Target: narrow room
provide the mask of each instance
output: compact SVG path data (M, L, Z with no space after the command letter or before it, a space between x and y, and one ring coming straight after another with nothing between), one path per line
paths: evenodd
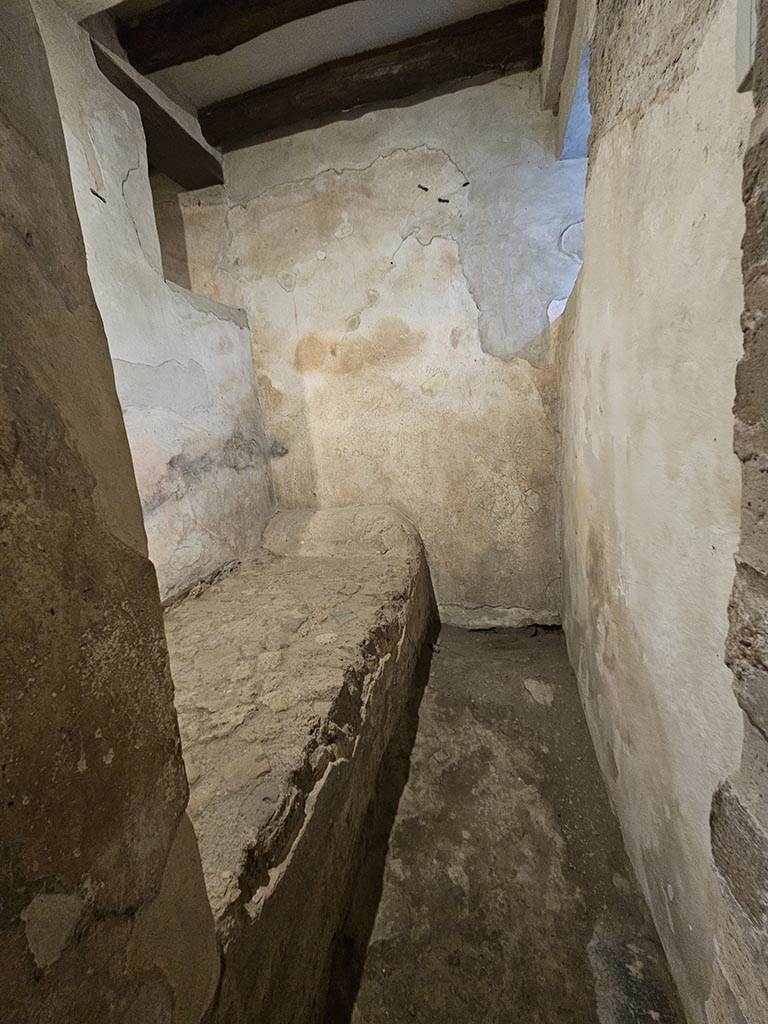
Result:
M11 1024L760 1024L768 1023L768 401L765 269L768 258L768 9L762 0L217 0L6 0L0 11L0 276L3 312L0 438L0 532L5 570L0 717L4 749L0 822L0 1019Z

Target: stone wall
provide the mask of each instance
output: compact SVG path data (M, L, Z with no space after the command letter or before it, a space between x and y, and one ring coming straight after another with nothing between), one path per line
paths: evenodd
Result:
M228 154L225 166L227 187L185 197L186 250L191 287L248 311L262 407L276 459L271 464L281 507L318 507L371 502L395 506L413 521L423 535L443 621L475 625L559 621L561 577L555 530L556 375L548 353L548 307L569 294L579 267L579 229L566 230L583 216L584 161L558 162L554 155L553 118L541 110L537 75L520 74L397 109L383 110Z
M165 282L147 167L146 146L139 113L98 71L87 34L51 0L36 0L36 8L47 48L68 149L72 179L87 252L90 278L107 334L137 478L152 559L156 567L163 599L173 596L257 545L274 506L264 433L255 389L246 315Z
M743 267L746 307L743 319L744 348L736 379L736 414L735 447L742 464L741 532L735 583L731 597L727 660L732 670L735 693L744 715L745 742L740 768L714 795L711 819L713 853L721 879L724 907L717 936L717 971L708 1007L710 1024L763 1024L768 998L768 793L768 545L766 510L768 506L768 302L765 289L766 258L768 253L768 214L765 201L768 179L768 9L764 2L760 13L754 80L756 112L745 162L744 195L748 219L743 248Z
M701 0L685 8L659 0L638 4L614 0L580 12L580 24L595 24L591 39L590 99L594 118L585 214L585 264L561 326L564 625L589 724L629 853L652 912L692 1024L702 1023L713 978L714 937L723 902L712 859L708 822L712 793L738 764L743 728L723 659L734 554L738 535L739 473L731 448L733 381L740 350L741 280L739 254L744 218L739 186L751 105L735 88L735 0Z
M214 935L194 836L184 813L187 796L156 578L148 556L139 503L105 335L91 289L56 102L45 54L29 0L5 0L0 13L0 284L2 371L0 378L0 541L4 578L0 643L0 743L3 753L0 823L0 986L5 1024L40 1022L190 1024L199 1020L215 990L218 968Z

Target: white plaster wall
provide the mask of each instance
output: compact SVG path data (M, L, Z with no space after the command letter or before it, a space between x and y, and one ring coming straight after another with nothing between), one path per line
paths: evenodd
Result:
M712 862L708 820L713 789L739 764L742 725L723 656L739 523L740 473L732 451L734 376L742 342L739 320L743 305L739 250L745 221L740 193L743 152L751 115L750 99L736 94L734 68L735 2L723 0L704 37L690 44L671 84L632 118L616 99L616 116L592 146L585 223L585 265L562 324L564 624L590 727L630 854L653 914L692 1024L703 1021L713 958L713 937L721 902ZM646 14L641 33L670 38L657 17L678 17L662 3ZM629 47L624 75L637 73L642 63Z
M582 217L585 162L559 163L553 156L553 117L541 112L537 75L519 74L405 107L380 111L229 154L224 168L228 187L188 196L183 208L192 287L248 309L262 405L275 449L286 453L272 463L279 503L286 507L372 502L394 505L414 521L425 541L442 614L447 621L476 625L558 621L561 580L555 529L555 373L547 354L549 304L568 295L581 263L560 244L563 231Z
M243 313L165 283L148 176L145 140L138 110L102 76L95 63L88 37L52 0L35 0L63 123L76 202L83 231L92 286L107 335L141 498L151 557L156 567L163 598L170 597L257 545L273 505L261 416L255 392L247 321Z

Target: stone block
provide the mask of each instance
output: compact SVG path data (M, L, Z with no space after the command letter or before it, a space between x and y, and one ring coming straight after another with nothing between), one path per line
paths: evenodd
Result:
M397 513L380 508L279 513L266 532L264 549L252 559L168 611L166 625L191 793L189 811L199 840L204 874L223 956L223 977L214 1020L229 1024L262 1021L279 1024L314 1021L322 1009L334 936L346 914L360 833L381 761L410 693L417 659L435 614L427 564L417 531Z

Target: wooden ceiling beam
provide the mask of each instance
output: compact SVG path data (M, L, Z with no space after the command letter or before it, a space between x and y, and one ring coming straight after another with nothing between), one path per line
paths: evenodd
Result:
M545 0L520 0L501 9L483 14L395 44L331 62L210 105L199 112L201 127L210 144L226 149L236 148L267 134L274 135L359 108L390 103L481 75L498 75L537 68L541 61Z
M202 141L194 138L150 93L133 75L128 73L114 57L97 42L93 42L92 47L97 64L106 78L137 106L141 117L146 140L148 161L151 167L161 172L185 189L195 190L223 183L222 162L203 145Z
M208 56L226 52L280 26L348 3L352 0L215 0L172 0L142 14L119 21L117 27L119 39L134 67L145 74Z

